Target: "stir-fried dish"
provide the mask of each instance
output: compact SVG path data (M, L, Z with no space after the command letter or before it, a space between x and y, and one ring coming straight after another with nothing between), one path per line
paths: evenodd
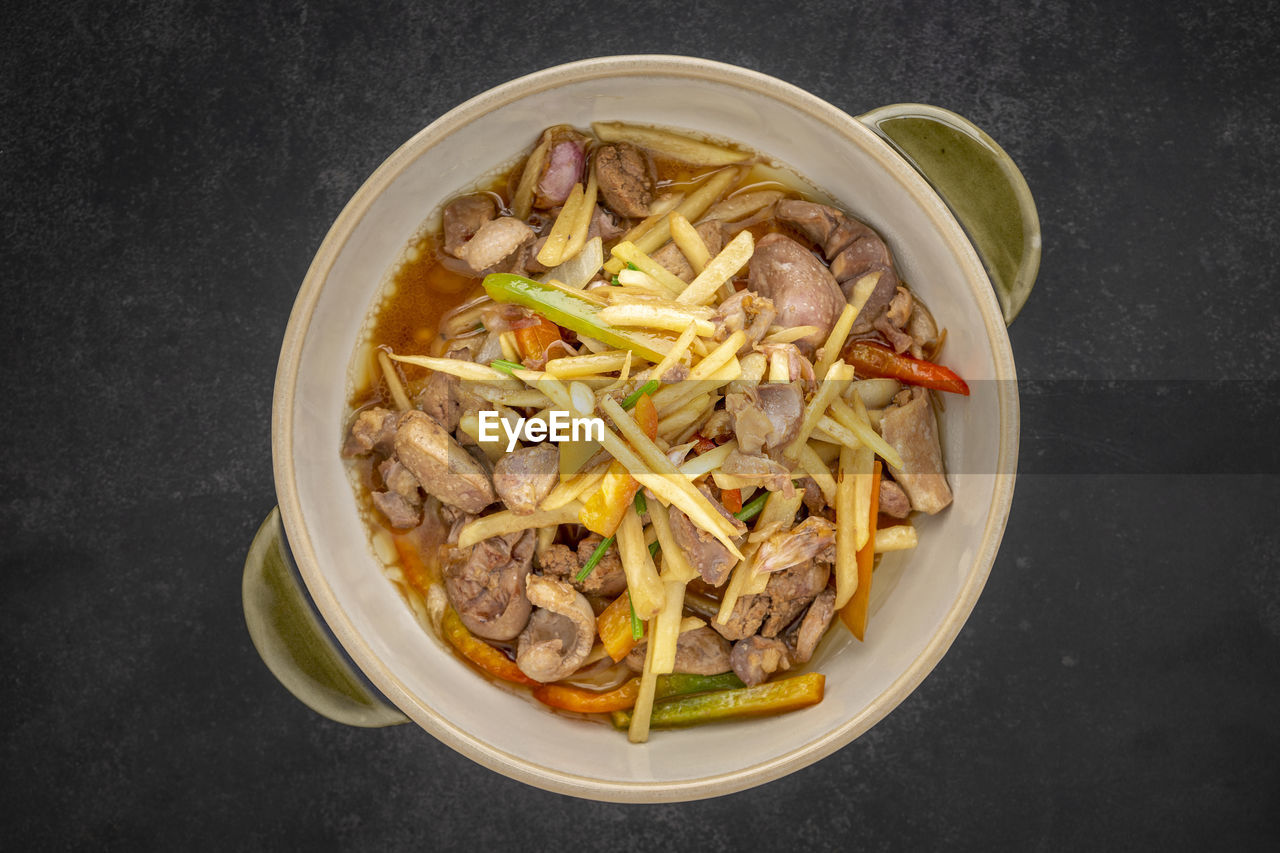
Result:
M877 554L916 547L913 513L935 514L953 500L943 467L934 391L968 394L964 381L936 360L946 334L898 274L889 247L867 224L815 197L746 150L651 128L603 122L587 133L565 126L549 127L511 174L444 206L441 225L411 246L393 292L376 314L366 355L357 356L357 384L345 446L370 522L395 579L431 626L471 664L501 681L527 685L546 706L586 714L606 714L636 742L659 728L799 709L822 700L823 674L803 671L836 618L862 640Z

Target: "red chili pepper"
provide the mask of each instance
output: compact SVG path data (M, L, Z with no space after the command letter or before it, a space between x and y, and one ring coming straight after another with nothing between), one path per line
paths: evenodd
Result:
M955 372L941 365L895 353L886 347L866 341L853 341L844 348L843 357L846 362L852 365L859 376L893 378L905 383L968 396L970 387Z
M591 691L567 685L551 684L539 686L533 690L534 697L545 704L560 709L581 713L598 713L629 709L634 706L639 690L640 678L633 678L614 689L606 692Z

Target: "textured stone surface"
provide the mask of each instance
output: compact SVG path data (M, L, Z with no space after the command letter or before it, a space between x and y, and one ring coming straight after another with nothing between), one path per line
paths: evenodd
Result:
M1273 149L1280 134L1280 10L1274 2L887 4L702 4L673 16L667 4L638 0L611 14L605 4L390 3L358 11L339 4L70 3L12 3L0 32L0 276L0 334L8 405L0 418L0 682L3 691L4 837L27 847L212 848L510 846L541 837L562 846L631 849L681 843L712 850L843 847L904 848L1271 847L1280 837L1280 605L1277 467L1215 477L1217 456L1244 472L1230 420L1273 413L1242 383L1233 410L1173 421L1150 399L1117 435L1107 418L1060 420L1050 404L1027 407L1023 462L1053 458L1021 479L1000 559L970 621L935 673L886 721L826 761L764 788L700 804L639 808L586 803L530 789L470 763L416 729L352 730L324 721L293 700L258 661L239 614L239 569L252 531L274 502L268 439L275 358L295 291L328 226L363 179L401 142L454 104L506 79L564 60L621 52L694 53L771 72L855 113L892 101L927 101L957 110L988 130L1023 166L1045 227L1039 287L1011 332L1021 377L1035 379L1274 380L1279 376L1280 192ZM1200 439L1167 445L1195 461L1123 465L1149 436L1175 433Z

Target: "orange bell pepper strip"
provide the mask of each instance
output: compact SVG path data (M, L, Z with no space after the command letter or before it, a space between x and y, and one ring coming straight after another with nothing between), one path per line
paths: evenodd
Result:
M603 713L633 709L639 690L640 678L636 677L608 692L598 692L565 685L546 685L533 689L533 695L545 704L561 709L582 713ZM655 700L695 693L704 693L716 690L740 689L745 686L733 672L707 676L682 673L659 675L655 689Z
M632 708L638 695L640 678L633 678L614 689L604 692L597 692L571 686L552 684L543 685L532 690L534 697L544 704L559 709L581 713L604 713Z
M640 488L639 484L620 462L614 461L610 465L600 486L585 502L579 514L579 522L595 533L603 537L613 536ZM634 405L633 416L640 427L650 439L656 439L658 423L658 413L649 395L643 393Z
M431 586L440 581L438 573L424 561L412 535L402 533L393 535L393 540L407 584L426 596Z
M606 651L614 662L619 662L643 639L643 635L638 639L633 636L631 621L631 606L628 592L624 592L601 612L597 618L597 632Z
M632 413L637 424L646 435L652 440L656 439L657 433L659 416L651 397L647 394L641 394L637 400Z
M465 626L452 606L448 606L442 616L441 631L449 643L464 657L481 670L501 680L537 687L540 683L524 674L513 661L500 651L472 634Z
M538 324L520 328L514 330L514 335L524 362L545 363L548 348L562 340L560 327L546 318L538 316Z
M579 513L579 522L595 533L603 537L610 537L614 535L640 486L621 463L615 460L611 463L599 488L587 499Z
M864 547L857 552L856 557L858 584L850 600L840 612L841 618L845 625L858 640L863 641L867 622L869 598L872 581L876 525L878 513L878 497L883 465L877 460L874 467L870 499L869 526L870 535Z

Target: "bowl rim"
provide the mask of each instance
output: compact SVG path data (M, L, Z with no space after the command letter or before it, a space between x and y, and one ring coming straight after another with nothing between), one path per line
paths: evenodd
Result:
M281 516L299 571L316 606L337 639L370 682L427 732L472 760L506 776L543 789L589 799L622 802L662 802L694 800L737 792L784 776L821 759L849 743L880 721L918 686L945 654L970 614L990 573L1010 511L1017 463L1020 414L1012 350L994 291L973 247L949 209L924 178L863 123L810 92L760 72L698 57L640 54L591 58L551 67L503 83L465 101L426 126L385 159L347 203L327 233L305 275L286 328L277 367L272 416L273 470ZM673 782L609 782L540 766L487 744L445 719L411 692L359 634L319 568L315 546L303 520L293 461L294 399L303 346L326 279L353 232L380 194L422 153L463 126L510 103L563 85L639 73L712 82L742 88L798 109L864 149L918 202L961 264L982 316L996 374L999 415L997 472L981 543L959 593L936 631L909 667L862 711L828 733L766 761L732 771Z

